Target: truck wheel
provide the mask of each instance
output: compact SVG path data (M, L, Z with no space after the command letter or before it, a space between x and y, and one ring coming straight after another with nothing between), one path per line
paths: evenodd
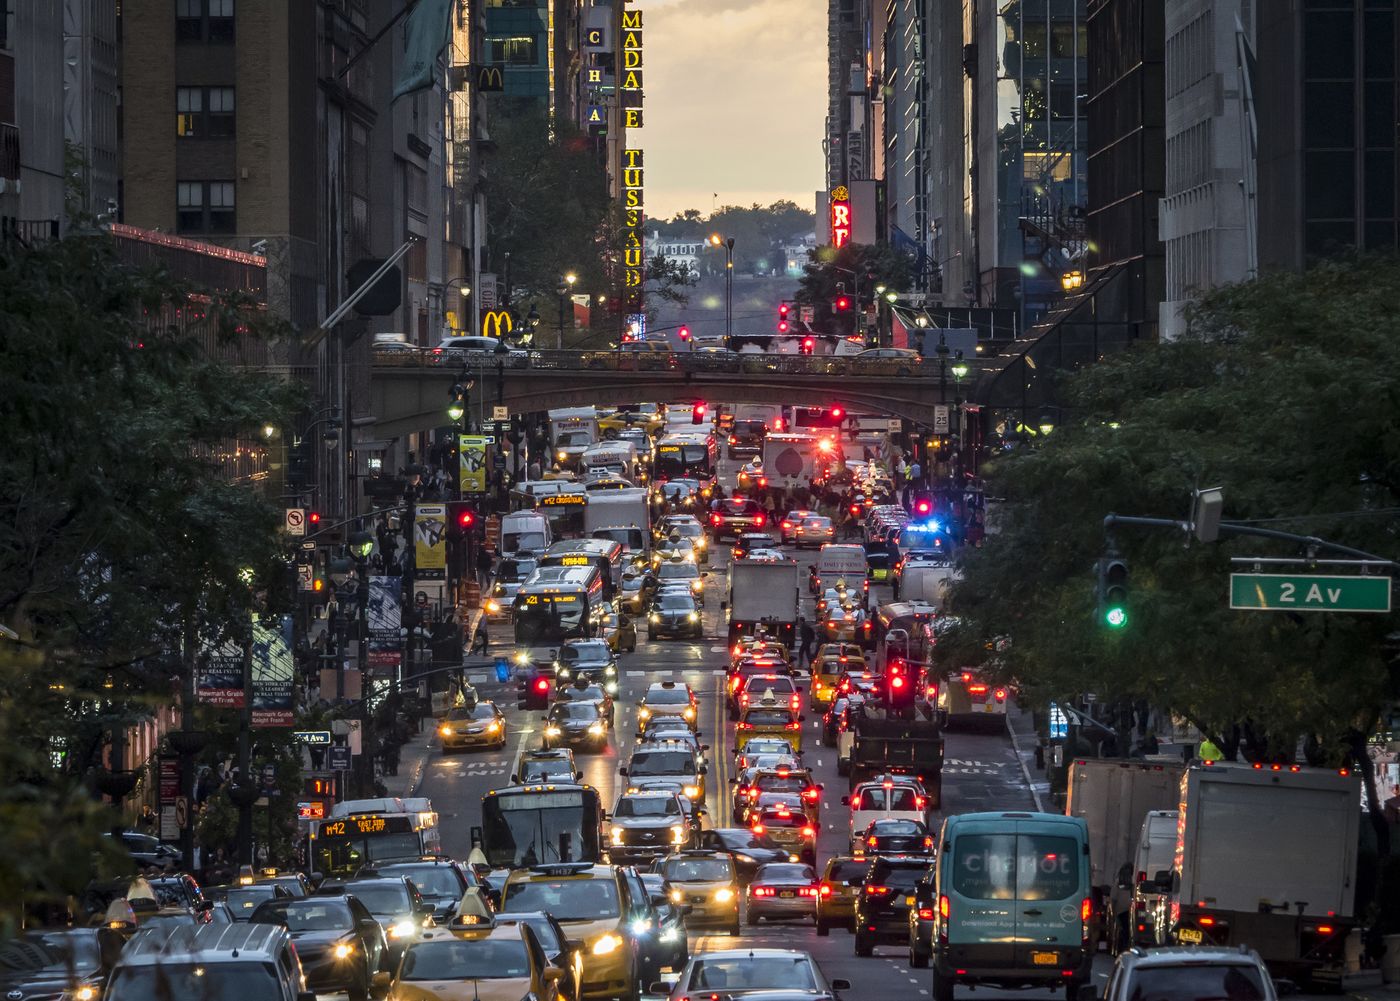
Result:
M874 943L867 938L865 934L859 931L855 932L854 952L857 957L869 957L873 955Z
M837 775L844 777L850 775L850 763L838 757L837 762Z
M954 981L950 978L942 974L935 968L932 975L931 992L932 1001L953 1001Z

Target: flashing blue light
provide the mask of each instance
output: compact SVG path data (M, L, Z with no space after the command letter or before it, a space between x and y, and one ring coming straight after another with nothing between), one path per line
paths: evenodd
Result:
M939 522L933 520L921 523L912 523L905 526L903 531L908 532L933 533L941 533L943 529Z

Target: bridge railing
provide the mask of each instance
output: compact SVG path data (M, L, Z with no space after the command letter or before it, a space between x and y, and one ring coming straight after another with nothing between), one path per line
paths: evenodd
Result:
M505 353L436 351L395 345L392 349L374 351L374 366L445 370L505 368L576 372L599 371L784 375L950 377L954 359L925 358L915 355L879 358L824 355L789 355L723 352L631 352L611 350L535 350L513 349ZM972 370L990 367L985 360L976 357L960 360Z

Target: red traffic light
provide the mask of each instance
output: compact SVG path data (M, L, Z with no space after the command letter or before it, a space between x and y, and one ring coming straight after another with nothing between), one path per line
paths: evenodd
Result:
M540 693L548 693L550 687L550 683L548 679L544 677L539 677L534 683L535 690Z
M778 333L787 333L789 329L789 323L785 320L780 320L777 326Z
M843 420L845 415L843 408L836 406L830 407L830 417L832 421L839 422Z
M814 349L814 338L810 337L803 338L801 345L801 353L807 355L812 354Z
M931 502L926 499L920 499L915 503L916 514L925 515L931 513Z
M844 296L838 296L835 301L835 310L839 312L848 311L851 305L850 297Z
M313 511L308 511L306 517L306 521L312 525L316 525L320 523L321 519L319 512Z
M456 519L458 526L464 528L470 527L474 524L475 516L472 511L464 509L458 512Z
M681 341L689 341L691 337L691 332L687 326L681 326L678 331L678 336Z
M895 674L890 679L890 685L892 689L897 690L903 689L907 682L905 678L901 675Z
M705 403L697 401L693 406L692 411L692 424L698 424L704 423L706 415L707 408Z
M788 304L784 303L779 305L779 315L780 319L786 319L789 313L789 308Z

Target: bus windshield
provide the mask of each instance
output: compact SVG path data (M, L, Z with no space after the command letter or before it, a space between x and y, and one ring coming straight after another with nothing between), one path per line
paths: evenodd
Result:
M709 457L708 447L702 443L678 445L664 445L658 448L656 459L656 474L658 478L666 479L683 478L689 476L708 476L712 472Z
M514 622L516 644L527 646L557 644L568 638L584 638L588 602L583 594L529 594L517 599Z
M505 792L482 799L483 851L492 867L516 868L553 862L600 861L601 805L596 791L590 788Z

